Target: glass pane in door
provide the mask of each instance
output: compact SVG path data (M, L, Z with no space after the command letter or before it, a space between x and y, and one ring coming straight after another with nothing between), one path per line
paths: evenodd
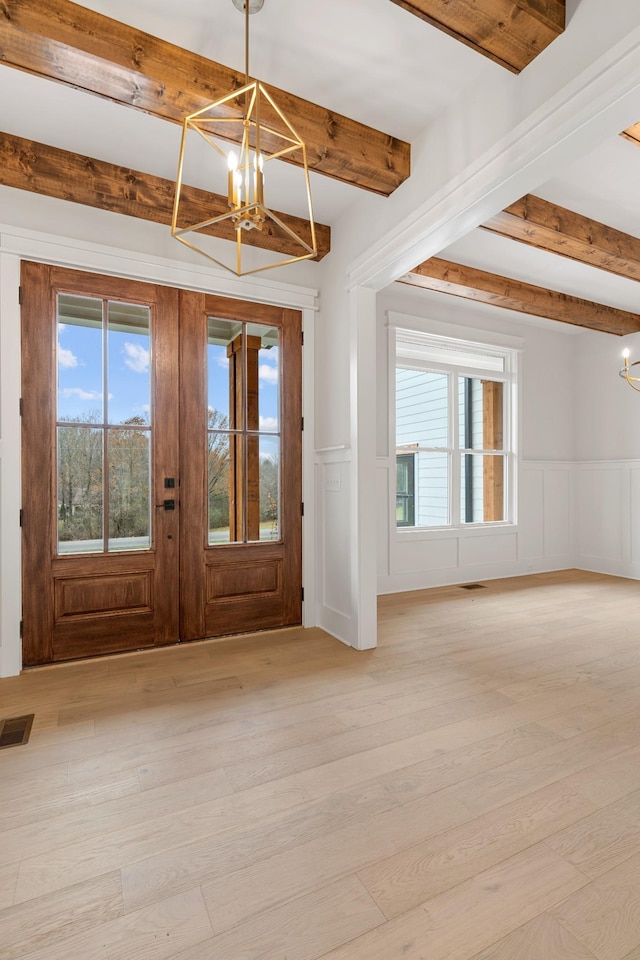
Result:
M109 301L108 306L107 329L107 350L108 358L107 373L108 391L106 401L108 415L105 419L110 424L130 424L139 426L151 423L151 378L150 371L151 347L150 311L148 306Z
M233 352L232 343L241 343L242 333L242 326L241 322L209 317L208 323L207 364L208 408L209 429L227 430L231 428L242 429L241 415L242 409L234 402L234 410L233 423L230 419L230 399L234 396L231 392L232 385L230 375L230 358Z
M150 549L151 543L151 431L143 428L151 424L151 344L150 311L149 306L109 300L107 319L107 376L108 390L106 400L108 483L109 551Z
M150 549L151 543L151 378L150 374L151 330L149 306L60 293L57 305L57 504L58 554Z
M276 541L281 539L280 520L280 441L278 437L261 435L259 441L259 485L260 507L260 525L259 540Z
M230 509L229 484L230 462L230 434L214 431L208 431L208 544L230 543L229 513Z
M248 343L258 343L257 360L257 409L254 416L253 423L249 423L249 429L270 433L279 433L280 427L279 392L280 370L279 329L257 324L247 324L246 334ZM252 358L251 351L247 350L247 359L250 364Z
M100 299L83 297L69 294L59 294L57 304L57 422L82 422L101 423L103 419L103 358L102 303Z
M102 552L104 548L103 530L104 522L102 429L96 429L85 423L57 426L57 529L58 553L62 555L78 553Z
M280 423L280 330L267 325L209 317L207 329L208 437L208 544L257 542L280 539Z
M124 427L120 428L110 428L107 432L108 465L109 550L132 550L149 549L151 542L151 506L150 502L151 478L151 438L150 431Z

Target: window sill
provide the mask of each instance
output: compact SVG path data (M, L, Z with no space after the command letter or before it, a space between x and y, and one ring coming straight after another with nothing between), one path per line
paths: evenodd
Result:
M403 528L395 528L396 540L433 540L476 537L481 536L498 536L518 532L518 526L516 522L501 522L432 528L423 527Z

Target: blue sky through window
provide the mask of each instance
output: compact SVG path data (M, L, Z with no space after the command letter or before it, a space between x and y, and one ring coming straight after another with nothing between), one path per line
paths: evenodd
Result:
M58 421L89 420L103 423L103 335L100 318L101 301L65 295L60 315L65 318L58 323ZM151 411L150 338L147 332L139 332L148 320L148 307L110 303L109 308L110 323L107 341L108 422L112 424L124 423L135 416L150 424ZM278 332L272 328L250 324L247 333L261 336L264 345L258 355L259 397L259 430L268 433L279 433L279 355ZM229 421L229 366L226 344L218 342L208 344L208 404ZM135 320L128 325L124 316L127 312ZM270 445L264 444L265 454Z
M123 423L135 417L150 423L150 340L148 332L149 308L132 305L109 304L109 328L107 342L108 423L114 424ZM95 317L101 301L93 301L92 316L67 318L58 323L58 419L64 421L92 419L101 423L104 417L103 346L103 333L100 320ZM83 306L83 299L66 296L63 304L70 310L75 306ZM123 316L126 311L133 318L129 326Z

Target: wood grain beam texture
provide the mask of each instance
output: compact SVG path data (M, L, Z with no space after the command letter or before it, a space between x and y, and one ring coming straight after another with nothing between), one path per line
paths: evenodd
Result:
M481 225L485 230L570 259L634 280L640 280L640 239L532 195L526 195Z
M621 132L620 136L635 144L636 146L640 145L640 121L632 125Z
M129 26L65 0L0 0L0 63L58 81L173 122L182 123L184 117L244 84L244 74L209 60ZM402 141L281 90L269 87L282 111L295 120L296 130L306 145L309 168L333 178L382 195L390 195L410 174L410 145ZM292 155L290 162L300 164L300 160Z
M640 331L640 316L612 307L575 297L437 258L430 258L399 281L415 286L527 314L560 321L619 336Z
M396 4L488 57L514 73L518 73L565 30L565 0L456 0L391 0Z
M171 225L175 185L172 181L0 132L0 184L119 213L167 225ZM228 198L193 187L183 186L181 212L184 219L179 224L195 223L228 211ZM262 230L245 231L242 242L280 253L296 255L300 248L271 221L267 221ZM330 250L330 227L316 223L318 250L317 261L323 258ZM235 240L235 230L229 220L207 228L203 233L228 240ZM310 236L310 226L308 221L282 213L277 213L284 222L299 235Z

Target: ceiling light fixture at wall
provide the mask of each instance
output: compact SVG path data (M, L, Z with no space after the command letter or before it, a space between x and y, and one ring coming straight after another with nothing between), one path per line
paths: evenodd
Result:
M628 348L624 348L623 355L624 363L623 367L619 372L619 376L624 379L635 390L640 391L640 376L631 376L631 368L635 367L640 365L640 361L635 361L630 364L629 359L630 352Z
M317 248L306 147L265 86L258 80L249 80L249 16L262 8L264 0L232 0L235 7L245 14L245 85L188 116L184 119L171 231L173 237L225 269L240 276L316 257ZM188 136L197 132L212 148L219 181L226 186L226 210L194 224L184 225L181 213L184 186L183 182ZM303 172L306 206L308 210L309 235L301 236L279 218L265 203L265 183L268 166L274 161L285 160L296 154ZM300 247L300 253L275 262L247 268L243 257L248 233L255 230L283 234ZM223 221L231 221L235 232L235 255L233 263L227 263L203 249L199 237L189 236ZM232 149L223 141L232 141Z

